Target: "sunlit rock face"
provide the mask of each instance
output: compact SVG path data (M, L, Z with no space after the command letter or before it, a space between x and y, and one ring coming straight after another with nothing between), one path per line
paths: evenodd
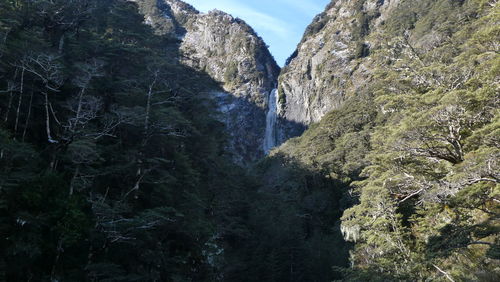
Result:
M178 0L136 0L145 15L145 22L153 26L158 33L179 41L179 62L206 73L221 85L221 89L207 89L219 106L222 121L226 124L230 141L227 147L239 163L245 164L260 158L272 147L279 145L292 137L298 136L312 123L318 122L327 113L341 106L348 99L366 90L373 81L373 70L384 64L372 58L372 54L380 45L385 23L395 10L401 9L406 2L398 0L337 0L330 3L322 14L318 14L305 32L303 38L281 72L262 39L243 21L216 9L202 14L188 4ZM273 112L273 130L269 131L269 112ZM270 96L277 100L276 106L269 107ZM276 96L271 95L273 88L277 88ZM269 132L273 133L271 145Z
M347 99L363 89L371 79L371 65L370 52L377 40L369 35L378 30L393 9L398 6L399 0L337 0L331 2L321 14L316 17L307 29L295 53L290 57L279 78L278 90L279 102L279 114L282 119L306 126L312 123L317 122L328 112L337 108ZM297 134L297 128L290 128L281 124L280 129L280 135L283 140Z
M219 106L221 114L221 119L226 125L230 139L228 148L237 162L243 165L258 159L264 155L263 145L265 133L269 94L275 87L280 69L261 38L243 21L223 12L216 10L206 13L200 13L191 6L181 1L175 0L136 0L145 15L145 21L152 26L159 34L168 35L175 39L179 40L180 62L195 69L206 73L216 81L220 83L222 89L206 89L209 94L214 98Z
M136 0L145 14L145 21L154 27L159 34L168 35L179 42L179 62L206 73L221 85L221 89L207 89L207 93L212 93L220 107L221 119L226 124L230 141L227 149L234 154L236 161L243 164L259 159L269 148L269 141L266 137L267 114L270 110L269 99L272 90L277 87L275 115L273 145L278 145L292 137L300 135L307 126L320 120L327 113L339 107L348 99L365 90L372 81L373 70L381 65L372 59L372 53L381 42L378 36L384 28L384 22L391 17L391 12L401 8L401 0L341 0L333 1L326 7L325 11L317 16L306 30L302 40L281 72L262 39L243 21L218 10L202 13L182 1L174 0Z

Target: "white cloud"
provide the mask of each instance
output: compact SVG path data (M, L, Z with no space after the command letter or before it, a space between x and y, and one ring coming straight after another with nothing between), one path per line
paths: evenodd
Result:
M256 10L238 1L224 0L214 0L210 1L202 0L191 0L190 3L203 12L207 12L215 8L223 11L242 19L255 29L268 31L281 38L287 38L290 34L290 26L284 21L265 13Z
M309 16L314 16L320 12L324 10L325 7L322 6L315 2L303 0L277 0L283 4L281 5L292 7L296 10L301 12L303 14Z
M227 12L243 19L251 26L258 30L267 30L272 32L281 37L285 38L290 35L290 30L291 29L287 28L287 23L277 18L271 16L267 14L251 9L242 9L239 6L238 9L228 9Z

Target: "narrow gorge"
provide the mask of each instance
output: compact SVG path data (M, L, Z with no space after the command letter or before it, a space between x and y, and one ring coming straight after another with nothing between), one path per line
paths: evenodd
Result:
M205 14L200 13L191 6L181 1L176 0L152 1L136 0L145 16L146 23L154 27L157 32L179 40L180 62L187 66L207 74L220 84L220 89L206 89L215 99L221 112L221 119L226 125L228 134L231 136L228 150L233 153L235 161L240 164L246 165L259 159L264 155L264 141L266 129L266 115L268 111L268 95L275 87L280 69L261 38L256 34L254 30L243 21L221 11L215 10Z
M278 102L277 89L273 89L269 94L268 99L268 109L266 117L266 127L263 146L264 148L264 152L267 156L270 152L277 144L277 138L276 134L277 128L277 104Z
M172 281L292 281L500 281L500 8L497 0L331 0L304 30L303 37L282 68L277 64L263 38L242 19L221 11L237 2L247 9L253 5L281 8L251 15L269 20L268 14L284 15L286 4L305 9L316 1L216 1L221 6L204 13L182 0L0 0L0 282L35 281Z

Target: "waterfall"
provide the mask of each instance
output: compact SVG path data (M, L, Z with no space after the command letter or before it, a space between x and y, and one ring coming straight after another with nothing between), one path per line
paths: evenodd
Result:
M268 103L268 111L266 117L266 128L265 132L263 148L266 155L276 146L276 133L277 111L277 90L273 89L269 94Z

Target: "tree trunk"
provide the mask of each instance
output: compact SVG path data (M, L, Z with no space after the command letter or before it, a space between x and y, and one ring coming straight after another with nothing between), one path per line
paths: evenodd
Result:
M149 133L148 134L149 128L149 124L151 108L151 102L155 85L157 81L158 77L158 69L154 74L154 78L150 85L149 84L149 89L147 94L146 113L144 125L144 140L142 146L145 146L147 142Z
M80 165L77 165L77 166L71 181L69 194L71 197L74 193L74 187L77 176L78 177L80 169Z
M156 76L154 80L152 83L149 88L147 95L146 113L144 127L145 137L147 138L149 127L149 123L151 107L151 101L153 94L153 88L156 82Z
M9 91L10 95L8 104L5 115L4 122L7 123L10 112L10 111L12 104L13 96L12 91Z
M74 133L79 122L80 117L82 108L82 103L85 90L87 90L84 88L86 87L82 88L79 94L79 97L77 110L74 125L73 123L70 127L70 131L72 134Z
M6 111L6 112L4 120L6 124L7 123L12 105L13 99L13 91L15 90L15 86L13 84L11 87L10 83L8 86L8 90L10 94L8 105ZM14 82L17 78L18 72L18 68L16 68L14 76ZM23 69L24 71L24 68Z
M45 90L43 93L45 100L45 110L46 118L46 132L49 144L50 143L57 143L57 141L53 139L51 135L50 124L49 104L48 99L48 94Z
M64 32L61 36L60 41L59 39L58 53L61 54L63 53L64 44L65 40L65 37Z
M59 239L56 251L56 255L51 272L51 281L57 281L57 279L55 279L56 271L57 271L57 267L60 257L61 253L65 251L63 250L62 245L62 239Z
M29 105L28 110L28 111L24 128L22 136L22 142L24 142L26 133L27 133L27 129L28 127L29 121L31 114L33 98L33 89L31 92Z
M19 98L17 107L15 124L14 131L14 140L15 138L15 134L16 136L17 132L19 121L20 110L22 103L23 94L24 86L24 79L25 69L23 68L21 76L21 81Z

